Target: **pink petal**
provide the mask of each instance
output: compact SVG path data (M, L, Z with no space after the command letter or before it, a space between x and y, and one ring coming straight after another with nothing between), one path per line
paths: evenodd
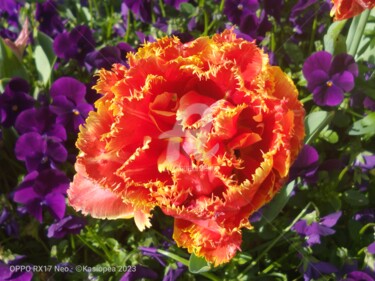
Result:
M111 191L101 186L87 177L83 167L80 164L76 163L77 174L75 175L74 179L69 188L68 193L69 204L77 211L81 211L85 215L89 214L95 218L108 219L129 218L133 217L134 213L133 206L129 204L125 204L121 198Z

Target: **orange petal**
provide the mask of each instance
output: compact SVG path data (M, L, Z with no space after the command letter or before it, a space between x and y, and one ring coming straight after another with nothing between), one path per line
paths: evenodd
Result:
M130 218L134 216L133 206L130 204L125 204L121 198L109 190L104 188L87 177L84 171L84 167L77 163L76 165L77 173L74 177L74 179L68 190L68 197L69 203L76 211L80 211L85 215L90 215L95 218L106 219Z

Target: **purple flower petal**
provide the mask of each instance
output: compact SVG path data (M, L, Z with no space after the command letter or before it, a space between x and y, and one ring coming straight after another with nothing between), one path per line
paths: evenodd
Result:
M314 90L315 89L320 86L325 86L328 80L329 82L330 78L326 72L322 70L318 69L312 72L311 73L308 80L308 86L309 91L313 92Z
M343 212L339 211L334 213L333 213L326 216L322 218L321 219L321 224L327 227L332 227L336 224L340 217L341 217L342 213Z
M367 248L367 251L371 254L375 254L375 242L371 243Z
M334 85L333 85L329 87L325 85L323 86L317 87L313 92L313 99L316 104L322 106L336 106L340 104L343 101L344 95L343 91L338 87Z
M297 222L296 222L292 228L295 231L299 234L304 235L306 235L307 224L305 220L301 220Z
M315 53L306 59L305 63L304 63L302 71L307 81L310 81L312 73L317 70L320 70L328 74L329 72L330 67L332 58L331 54L325 51L320 51Z
M50 193L45 197L46 203L51 213L54 217L58 219L62 219L64 216L66 207L65 198L62 194L56 193Z
M354 77L358 77L358 66L353 57L353 56L344 53L342 54L337 55L333 58L330 70L330 75L343 72L346 71L350 72Z
M54 98L58 96L64 96L73 101L76 103L80 103L83 100L86 93L86 87L84 84L77 80L73 78L69 77L62 77L58 79L52 84L50 91L52 98Z
M354 79L353 75L349 72L348 71L344 71L344 72L336 74L333 75L331 79L334 85L341 88L343 91L347 92L351 91L354 87Z

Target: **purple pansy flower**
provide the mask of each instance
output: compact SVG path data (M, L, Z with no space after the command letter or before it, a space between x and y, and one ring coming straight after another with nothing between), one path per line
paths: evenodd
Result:
M374 281L374 280L368 273L361 271L353 271L348 274L347 274L346 278L339 280L342 281Z
M320 51L311 55L305 62L303 66L303 73L308 83L307 88L312 92L315 103L321 106L336 106L340 104L344 97L344 93L351 91L354 87L354 78L358 76L358 67L353 57L347 54L340 54L334 57L329 53L325 51Z
M300 270L303 274L304 278L304 281L316 280L320 277L325 274L329 274L337 272L338 270L335 266L327 262L318 261L316 262L308 261L307 265L304 265L304 266L300 268Z
M62 219L65 213L66 206L65 201L65 195L69 185L69 180L64 173L58 170L49 169L40 172L34 171L27 175L14 193L13 200L24 205L29 213L35 217L39 222L43 222L43 210L46 209L57 219Z
M183 273L187 269L186 266L179 262L177 262L177 266L176 268L172 268L170 267L168 271L163 278L163 280L161 281L172 281L179 280L179 278Z
M149 268L141 265L136 265L134 269L135 270L129 270L124 274L120 280L121 281L134 281L139 280L143 278L147 278L152 280L156 280L158 278L158 274L156 272Z
M369 223L375 221L375 210L373 209L365 209L360 211L354 215L354 220L358 221L365 224L365 223Z
M338 212L330 214L322 218L319 223L314 221L310 224L305 220L303 219L297 222L292 228L296 232L307 239L306 241L308 246L312 246L316 244L321 244L320 236L326 236L334 234L336 232L331 228L336 224L342 213L343 212L339 211Z
M79 234L86 224L84 219L79 217L71 216L71 215L64 218L53 224L48 228L48 232L47 236L50 238L57 238L59 239L64 237L69 234Z
M95 40L92 32L90 28L84 25L76 26L71 32L64 32L58 35L55 39L53 43L53 48L58 58L65 59L65 60L74 59L78 61L82 65L87 54L95 49Z
M359 154L356 159L353 165L356 167L360 168L363 172L367 172L373 169L375 169L375 155L371 154Z
M68 132L74 131L77 132L80 124L82 124L88 115L89 111L93 110L93 107L85 101L86 87L83 83L73 78L69 77L62 77L55 81L52 85L50 91L51 96L53 101L50 107L52 112L54 112L57 116L57 123L63 124Z
M19 235L19 227L17 223L9 210L5 208L4 207L0 215L0 229L4 229L8 237L18 237Z
M0 262L0 280L5 281L31 281L33 276L32 272L27 272L11 269L11 266L15 266L20 265L22 261L24 258L24 256L17 256L16 258L10 261L6 264L1 261Z
M309 145L305 145L302 149L296 160L291 168L290 173L290 180L293 180L298 177L302 177L305 182L309 183L313 183L317 181L317 172L319 164L319 155L316 149Z
M13 0L4 0L0 1L0 17L6 19L7 24L11 27L18 28L19 23L18 25L19 10L22 5L22 4L17 1ZM5 38L9 38L11 40L15 40L16 38L16 33L13 32L8 29L1 27L0 28L0 33L1 37Z
M165 0L165 2L164 0L165 4L173 7L177 10L179 9L181 4L184 3L188 2L190 0Z
M57 164L65 162L67 158L67 151L65 147L61 144L60 140L56 140L55 138L50 138L46 137L34 132L30 132L20 136L16 143L15 150L15 154L18 160L24 161L29 172L36 170L40 170L46 168L56 168Z
M151 257L158 261L163 267L166 267L166 264L163 258L164 256L161 254L157 252L157 248L153 247L148 247L140 246L139 249L143 255Z
M135 18L142 21L143 22L147 23L151 23L152 17L152 13L153 11L156 15L160 15L160 13L158 5L158 1L150 0L141 0L143 1L135 0L123 0L123 2L127 7L135 16ZM127 16L129 15L124 15Z
M132 47L126 43L122 42L115 46L107 46L103 48L98 51L93 51L86 55L85 62L86 67L90 72L94 69L99 69L104 68L110 70L114 63L119 63L127 66L126 59L126 54L131 51L133 51Z
M56 124L56 115L50 111L49 107L45 106L37 109L35 108L28 109L22 112L18 117L15 124L15 127L20 134L26 134L24 133L34 132L47 136L56 140L57 141L65 141L67 136L65 129L61 124Z
M15 121L17 117L22 111L27 109L33 107L34 103L34 99L29 95L30 88L28 82L21 78L12 78L6 86L4 93L0 95L0 124L6 127L13 126Z
M56 2L52 0L48 0L41 3L37 2L36 7L35 17L39 24L39 30L40 30L48 35L53 38L64 30L64 24L59 15Z
M331 8L330 1L328 0L321 1L315 0L299 0L293 7L290 14L290 20L294 28L295 35L293 37L295 40L303 38L306 33L306 36L310 36L311 31L314 20L316 18L320 19L328 14ZM324 29L325 25L323 24L319 26L317 32L322 33Z
M226 15L230 22L236 25L240 25L241 21L246 17L251 14L255 14L258 8L259 8L259 4L258 0L226 0L225 3L223 13Z

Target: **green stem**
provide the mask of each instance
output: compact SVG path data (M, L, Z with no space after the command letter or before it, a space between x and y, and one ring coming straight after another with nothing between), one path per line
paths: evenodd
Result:
M312 52L314 42L315 38L315 35L317 27L317 18L315 15L312 28L312 32L310 37L309 48L309 52L307 53L311 54Z
M249 265L244 269L240 275L239 274L239 279L241 279L240 277L244 277L247 271L248 271L262 259L275 245L280 239L284 237L284 236L294 225L300 218L304 216L306 212L312 204L312 202L309 202L293 221L290 225L282 230L278 237L276 237L264 251Z
M349 52L348 53L353 56L355 56L358 50L359 45L367 23L370 13L371 10L366 10L359 16L360 18L359 23L356 31L354 35L353 41L350 46Z
M78 238L89 248L95 253L99 256L104 260L106 260L106 259L105 255L104 255L92 246L91 245L90 243L86 242L87 241L80 236L82 235L77 235Z
M300 100L302 104L303 102L303 104L313 99L313 95L311 93L310 95Z
M171 258L177 261L182 263L183 264L188 267L189 266L189 262L188 260L181 257L175 254L171 253L170 252L158 249L157 252L161 254ZM222 280L220 279L214 275L210 273L207 272L203 273L198 273L201 275L211 280L216 281Z

